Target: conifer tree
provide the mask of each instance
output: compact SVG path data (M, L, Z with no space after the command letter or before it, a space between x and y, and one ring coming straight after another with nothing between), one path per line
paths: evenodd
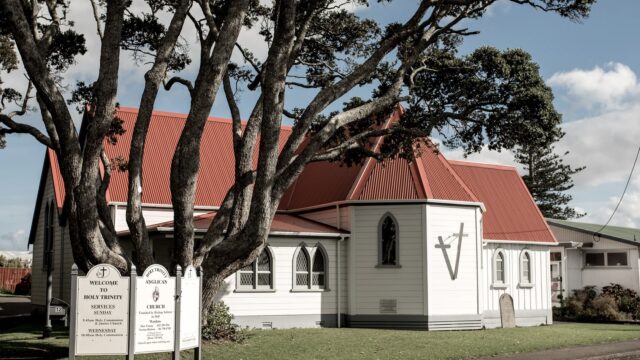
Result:
M565 163L563 157L569 155L568 151L561 155L556 153L554 145L532 145L526 148L519 148L515 154L515 160L524 165L526 174L522 177L544 217L564 220L578 218L587 215L568 205L572 201L572 196L566 192L574 187L572 176L584 170L585 166L574 168Z

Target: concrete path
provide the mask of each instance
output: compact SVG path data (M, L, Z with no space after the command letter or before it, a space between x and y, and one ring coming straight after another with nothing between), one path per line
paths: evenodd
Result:
M31 301L30 297L22 296L0 296L0 319L24 316L29 316L32 310Z
M560 349L517 354L511 355L482 358L485 360L563 360L569 359L582 360L623 360L640 359L640 341L627 341L597 345L582 346Z

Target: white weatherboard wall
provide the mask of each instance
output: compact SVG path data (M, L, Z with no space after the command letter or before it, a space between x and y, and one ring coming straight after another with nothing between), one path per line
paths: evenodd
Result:
M499 300L500 296L506 293L512 296L516 315L516 325L523 326L546 324L551 323L551 304L549 262L549 246L541 246L507 243L484 243L482 250L482 277L480 294L484 297L480 300L484 309L484 323L487 328L500 327L500 313ZM506 288L496 288L493 284L493 255L497 249L501 249L505 257L505 278ZM520 286L520 257L525 248L530 253L531 261L532 288Z
M337 239L292 238L270 237L268 243L273 253L274 269L274 291L236 292L236 274L229 276L217 296L217 300L221 300L230 308L230 312L234 315L234 322L243 327L263 327L266 322L274 328L335 326L337 317ZM320 242L328 254L327 289L323 291L304 291L298 292L293 289L293 274L294 254L303 239L308 249ZM347 275L346 266L347 256L346 243L350 240L345 240L341 246L341 265L340 278L341 313L347 313Z
M32 279L32 293L31 298L32 304L41 307L46 303L46 272L44 268L44 238L45 216L46 204L53 200L54 206L57 206L55 200L52 177L49 172L46 177L45 184L38 220L33 248ZM54 234L53 239L53 275L52 296L63 300L69 303L70 293L70 269L73 263L73 258L69 240L68 227L61 227L58 220L57 208L52 209L56 214L54 218L53 230Z
M426 206L427 240L426 252L427 256L428 291L427 298L429 321L429 329L481 328L480 313L478 301L478 263L479 259L478 248L481 240L478 231L478 224L481 214L478 207L433 204ZM441 237L444 243L450 247L445 249L452 269L455 273L455 266L458 253L460 223L464 223L462 241L460 249L460 255L459 266L456 279L452 279L449 269L438 238Z
M615 283L636 291L640 291L638 248L632 245L604 238L599 241L593 243L593 248L571 249L566 249L567 265L567 276L569 280L568 284L569 296L573 290L580 289L586 286L596 286L599 288ZM627 256L628 266L612 267L586 267L584 260L585 254L591 252L600 252L605 251L626 252Z
M638 246L611 239L604 236L595 241L593 235L587 233L549 224L559 242L564 243L576 242L574 243L592 244L592 247L572 248L565 248L563 254L563 291L569 297L573 290L581 289L585 286L595 286L600 287L615 283L640 292L640 274ZM585 253L591 251L625 251L628 255L628 267L599 267L585 268L584 263Z
M424 305L424 260L423 256L424 238L424 205L404 205L360 206L352 207L351 219L352 223L349 245L349 277L350 283L349 292L350 314L353 320L350 325L355 326L355 319L359 318L370 326L385 326L385 322L394 323L393 326L404 326L398 323L401 315L422 316L426 315ZM392 214L398 223L399 268L378 267L379 222L386 213ZM380 300L396 300L396 314L381 314Z

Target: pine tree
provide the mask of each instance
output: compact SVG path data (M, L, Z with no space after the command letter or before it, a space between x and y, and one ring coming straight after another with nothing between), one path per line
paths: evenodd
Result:
M564 220L581 217L587 214L578 212L575 208L567 206L572 199L572 195L565 193L574 186L572 176L586 168L584 167L573 168L569 165L564 163L563 156L569 155L568 151L562 156L556 153L554 146L532 146L528 148L522 148L516 151L515 156L515 160L523 165L527 173L522 177L544 217Z

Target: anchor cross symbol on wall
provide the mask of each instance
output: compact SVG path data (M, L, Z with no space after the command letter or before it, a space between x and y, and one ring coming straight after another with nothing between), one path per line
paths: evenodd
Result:
M438 236L439 243L434 246L441 249L445 258L446 263L452 280L456 279L458 274L459 264L461 252L461 245L463 237L468 237L468 234L463 233L464 223L460 222L460 228L459 233L452 234L453 237L457 237L458 239L457 253L455 267L453 269L451 263L447 249L451 248L451 244L445 244L442 236Z

